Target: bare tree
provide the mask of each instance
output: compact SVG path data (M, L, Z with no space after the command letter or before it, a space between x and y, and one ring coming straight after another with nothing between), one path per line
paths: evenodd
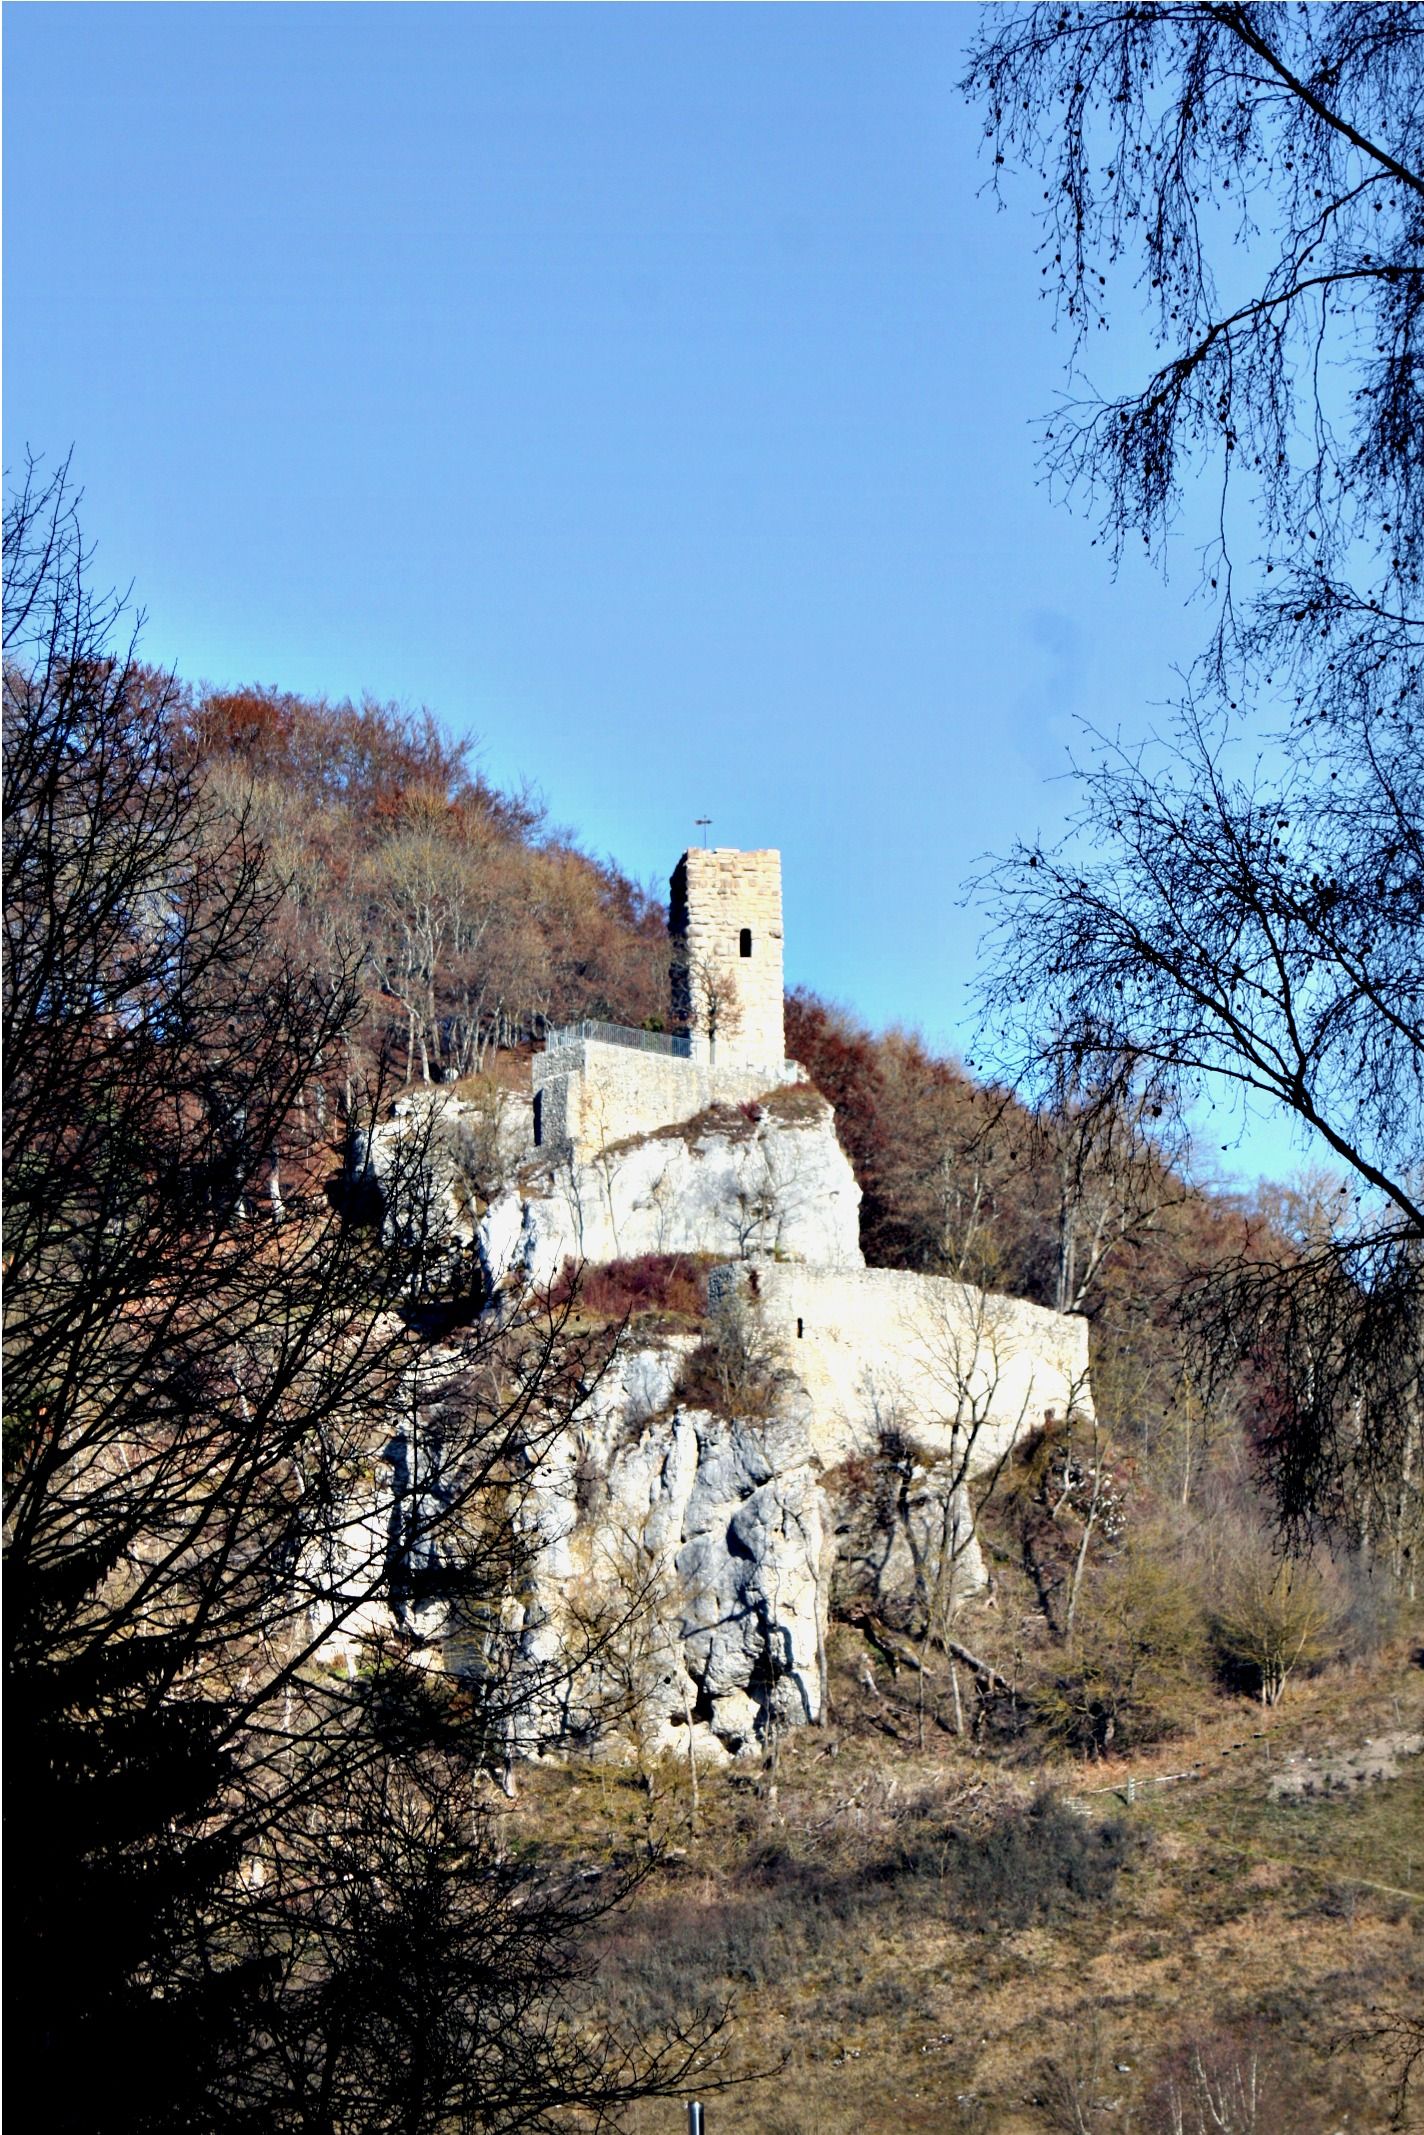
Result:
M685 1732L689 1799L689 1829L696 1834L701 1805L692 1687L683 1646L682 1625L692 1617L703 1594L699 1585L680 1572L670 1552L657 1550L629 1521L603 1522L593 1539L588 1575L569 1596L570 1613L589 1661L579 1672L575 1688L591 1725L601 1731L618 1731L628 1743L646 1794L651 1842L658 1767L668 1747L668 1721L676 1714Z
M1318 1662L1326 1650L1336 1614L1329 1588L1311 1561L1282 1561L1262 1538L1245 1537L1228 1565L1215 1618L1217 1639L1226 1658L1248 1676L1263 1706L1278 1704L1294 1671Z
M1413 2103L1418 2095L1418 2079L1424 2067L1424 2018L1416 2008L1385 2005L1372 2005L1367 2022L1353 2033L1347 2042L1385 2064L1389 2079L1390 2129L1402 2131L1419 2126Z
M1045 2125L1066 2135L1094 2135L1117 2109L1117 2101L1103 2097L1110 2072L1110 2058L1100 2022L1095 2018L1075 2029L1063 2053L1042 2059L1035 2065L1035 2102Z
M60 2129L486 2130L544 2125L569 2102L600 2112L691 2074L709 2033L702 2025L651 2043L609 2038L578 1998L580 1901L573 1881L544 1880L505 1858L478 1792L532 1686L508 1666L496 1630L526 1555L520 1508L600 1363L552 1314L458 1335L438 1370L405 1305L409 1267L335 1204L340 1161L303 1101L358 1012L357 974L316 974L284 945L283 896L248 828L205 798L174 734L167 688L124 655L118 605L93 598L65 473L22 488L5 523L5 1152L7 1167L5 1626L10 1811L26 1838L12 1869L8 1997L30 2084ZM460 1684L421 1667L416 1619L422 1602L463 1623L478 1657ZM282 1221L259 1195L274 1149L284 1152ZM332 1643L365 1623L362 1667L330 1666Z
M1283 1108L1352 1180L1359 1199L1351 1235L1307 1258L1364 1376L1365 1434L1381 1473L1399 1472L1414 1441L1393 1394L1393 1357L1415 1342L1421 1308L1424 1004L1424 756L1417 733L1421 678L1420 325L1424 300L1424 26L1412 7L1344 4L1327 9L1189 1L1156 7L1035 6L1012 10L985 29L964 86L982 100L997 189L1020 158L1041 173L1044 271L1070 335L1070 397L1044 436L1051 471L1098 502L1110 545L1138 538L1163 554L1184 489L1199 474L1220 499L1201 589L1214 602L1212 635L1165 735L1138 748L1091 734L1078 820L1060 847L1022 846L988 876L999 919L984 987L1008 1071L1040 1095L1065 1076L1090 1081L1133 1058L1169 1108L1224 1089ZM1288 1524L1330 1514L1348 1405L1345 1382L1320 1380L1277 1448L1275 1471ZM1264 1256L1216 1286L1213 1333L1229 1358L1283 1349L1277 1322L1295 1327L1299 1256ZM1084 339L1129 302L1134 269L1162 358L1150 378L1114 395L1090 393L1080 371Z
M707 1038L710 1058L716 1062L718 1040L734 1038L742 1029L743 1013L735 972L712 958L694 955L672 967L673 1013L694 1034Z
M901 1477L901 1510L916 1553L922 1624L918 1660L917 1726L921 1748L924 1744L926 1688L931 1645L939 1647L947 1662L956 1734L966 1732L959 1666L968 1666L982 1693L1005 1688L995 1669L958 1638L959 1617L979 1566L976 1518L997 1489L1029 1417L1030 1384L1026 1383L1016 1402L1008 1385L1008 1368L1014 1347L1010 1303L967 1285L946 1298L928 1328L920 1318L906 1346L944 1412L927 1420L931 1433L948 1435L948 1449L940 1458L925 1458L918 1506L910 1501L910 1473Z
M1056 1190L1057 1257L1053 1303L1060 1312L1083 1311L1108 1263L1129 1244L1140 1240L1182 1195L1159 1130L1165 1106L1131 1059L1116 1061L1096 1084L1086 1084L1071 1061L1059 1061L1051 1100L1034 1118L1028 1138L1031 1155L1051 1164Z
M1197 2052L1186 2084L1170 2088L1169 2105L1171 2135L1250 2135L1263 2124L1267 2108L1262 2089L1257 2056L1247 2055L1223 2070L1210 2070Z
M1052 3L990 12L963 86L982 109L996 196L1008 200L1021 165L1035 172L1044 282L1068 335L1070 398L1045 424L1045 455L1056 479L1099 500L1107 543L1166 544L1185 487L1200 471L1220 497L1215 548L1205 556L1204 591L1217 595L1213 662L1225 674L1240 654L1304 683L1311 713L1396 704L1418 661L1420 531L1418 330L1424 298L1424 44L1416 11L1404 4L1309 7L1196 0L1146 8ZM1081 357L1136 290L1161 361L1149 377L1115 395L1092 392ZM1232 526L1259 551L1253 585L1228 536Z
M754 1290L737 1285L724 1288L711 1304L706 1335L686 1362L679 1383L680 1397L690 1405L702 1405L727 1418L764 1420L774 1413L791 1380L783 1347L768 1329Z

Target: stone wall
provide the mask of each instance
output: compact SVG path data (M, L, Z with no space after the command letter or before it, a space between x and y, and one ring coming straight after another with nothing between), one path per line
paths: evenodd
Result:
M1087 1320L941 1278L883 1269L834 1269L764 1260L714 1270L709 1287L713 1302L735 1291L750 1305L811 1401L809 1431L816 1458L827 1467L870 1451L883 1433L894 1433L923 1461L955 1460L971 1473L992 1466L1018 1434L1043 1423L1046 1412L1090 1411Z
M678 863L671 878L670 927L673 942L671 972L674 1022L691 1033L699 1050L705 1045L720 1064L778 1061L784 1056L783 933L780 853L774 850L692 849Z
M606 1148L692 1118L715 1104L743 1105L772 1089L805 1080L804 1070L780 1057L726 1059L719 1045L717 1061L684 1058L588 1038L551 1048L532 1062L539 1148L571 1151L578 1158L590 1158Z

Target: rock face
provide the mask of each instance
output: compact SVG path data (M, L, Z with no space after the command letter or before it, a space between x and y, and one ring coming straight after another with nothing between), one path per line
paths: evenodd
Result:
M435 1255L467 1252L475 1241L480 1200L502 1186L531 1140L532 1107L528 1096L493 1088L474 1099L446 1086L416 1088L395 1101L388 1119L354 1138L350 1161L351 1178L379 1199L387 1239L422 1248Z
M527 1666L548 1671L595 1631L605 1644L602 1659L529 1716L520 1749L530 1753L572 1739L594 1741L608 1718L637 1710L637 1734L644 1750L686 1752L734 1755L754 1751L770 1729L816 1722L824 1711L826 1638L833 1604L851 1614L868 1612L900 1630L920 1629L930 1604L977 1591L984 1577L960 1470L917 1459L898 1440L887 1443L868 1416L861 1457L851 1469L827 1469L814 1452L811 1402L793 1380L781 1390L774 1413L756 1420L726 1417L678 1402L677 1385L692 1339L622 1357L574 1434L549 1457L527 1512L531 1575L516 1630Z
M806 1084L772 1091L740 1107L714 1106L677 1126L612 1144L587 1161L568 1151L529 1161L478 1224L474 1241L491 1292L515 1278L543 1288L553 1281L566 1259L591 1265L648 1254L698 1254L738 1260L761 1254L845 1269L863 1269L858 1232L860 1189L835 1135L833 1108Z
M1019 1433L1088 1404L1086 1323L946 1280L865 1268L858 1240L859 1193L827 1103L791 1070L773 1088L619 1140L563 1138L555 1148L534 1147L530 1108L472 1118L460 1099L433 1093L405 1100L357 1152L358 1169L383 1197L389 1233L480 1262L487 1325L505 1326L534 1309L568 1262L587 1267L657 1255L714 1259L704 1327L628 1339L563 1431L532 1460L517 1512L526 1562L497 1632L529 1687L511 1755L620 1742L640 1755L674 1750L718 1758L752 1751L772 1729L817 1721L824 1711L826 1631L833 1607L913 1632L984 1583L968 1492L973 1479L1001 1461ZM401 1626L456 1668L474 1666L455 1629L404 1602ZM407 1481L394 1443L360 1523L374 1535ZM658 1061L646 1101L656 1111L667 1103L668 1062ZM638 1074L636 1051L625 1047L619 1074Z
M519 1601L507 1608L500 1639L535 1693L526 1700L512 1754L533 1755L621 1739L648 1754L694 1752L704 1760L755 1752L770 1730L820 1720L825 1700L825 1647L832 1602L909 1630L923 1621L928 1580L943 1571L947 1513L961 1524L965 1544L951 1564L958 1591L971 1593L983 1580L961 1489L867 1427L864 1458L855 1474L826 1469L814 1451L811 1400L791 1379L779 1389L774 1412L751 1420L682 1404L677 1388L697 1338L685 1334L619 1354L571 1430L556 1438L535 1467L519 1513L527 1557ZM364 1640L395 1629L458 1671L481 1662L440 1600L439 1565L405 1563L390 1544L412 1495L439 1491L439 1474L413 1474L408 1432L400 1427L378 1451L361 1503L347 1506L311 1584L326 1595L367 1595L373 1564L390 1559L383 1604L364 1599L333 1627L324 1654L354 1669ZM463 1361L455 1349L427 1357L423 1407L438 1408L442 1377L457 1377ZM569 1656L595 1646L589 1665L569 1667Z
M609 1715L634 1718L639 1741L655 1751L695 1743L705 1750L750 1748L770 1722L795 1726L820 1717L828 1606L827 1510L797 1404L762 1424L737 1421L676 1404L674 1383L692 1342L685 1339L654 1351L636 1351L619 1361L578 1430L548 1461L526 1513L534 1555L518 1633L528 1665L546 1668L595 1630L602 1648L593 1664L529 1718L526 1750L570 1737L596 1738ZM663 1395L658 1412L630 1426L629 1415Z

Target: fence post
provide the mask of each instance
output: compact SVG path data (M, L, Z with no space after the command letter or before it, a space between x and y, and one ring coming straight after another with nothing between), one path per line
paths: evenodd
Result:
M688 2121L688 2135L704 2135L704 2117L702 2101L689 2101L687 2109Z

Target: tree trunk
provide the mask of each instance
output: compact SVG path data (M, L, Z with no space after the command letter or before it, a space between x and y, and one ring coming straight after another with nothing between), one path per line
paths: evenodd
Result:
M690 1787L690 1804L689 1835L694 1839L698 1836L700 1799L699 1794L699 1783L692 1707L688 1692L688 1682L684 1669L683 1676L683 1703L684 1719L688 1735L688 1756Z

